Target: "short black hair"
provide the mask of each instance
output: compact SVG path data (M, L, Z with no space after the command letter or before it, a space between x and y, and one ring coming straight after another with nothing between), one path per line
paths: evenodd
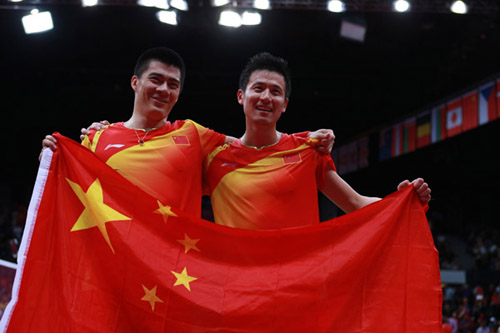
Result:
M180 83L181 91L184 85L185 71L185 65L183 60L181 56L176 52L169 48L165 47L156 47L147 50L140 55L136 63L134 70L134 75L140 78L144 73L147 69L152 61L158 61L165 64L173 66L179 69L181 76L181 81Z
M266 70L280 74L283 76L285 83L285 98L289 98L291 91L291 76L287 61L285 59L278 57L266 52L262 52L257 54L250 59L241 73L239 81L239 88L244 91L246 87L253 72L260 70Z

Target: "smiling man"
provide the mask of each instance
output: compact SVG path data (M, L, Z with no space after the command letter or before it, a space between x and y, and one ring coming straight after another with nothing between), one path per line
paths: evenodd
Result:
M351 212L381 199L360 195L338 175L330 155L320 155L310 145L307 138L287 134L277 131L277 122L287 107L291 90L291 80L286 60L267 53L260 53L253 57L242 71L237 95L238 103L243 106L246 122L246 132L241 138L219 148L209 155L204 166L205 192L210 195L216 223L228 226L247 229L277 229L319 223L317 194L318 188L334 203L345 212ZM425 182L420 178L412 182L424 205L430 200L430 190ZM398 189L408 186L410 182L406 180L399 184Z
M132 116L126 121L103 126L98 124L92 128L98 131L82 130L87 136L83 138L82 144L94 152L97 156L130 181L166 205L172 205L191 215L201 216L202 178L202 167L205 157L218 146L231 142L236 138L217 133L190 120L179 120L172 123L168 121L168 117L179 97L184 84L185 66L181 57L174 51L164 46L147 50L138 59L130 82L135 95ZM311 135L319 139L320 143L317 149L329 150L333 144L333 136L329 130L320 130ZM55 150L57 146L56 139L48 134L41 145Z
M217 133L190 120L175 121L171 123L167 119L178 99L184 83L185 67L183 60L175 51L165 47L160 47L146 50L138 59L130 82L135 95L132 116L127 121L114 123L98 131L92 131L81 143L94 152L97 156L130 181L165 204L172 205L194 216L201 216L201 167L204 159L215 147L227 142L231 142L234 138ZM55 150L57 142L50 134L43 141L43 146Z

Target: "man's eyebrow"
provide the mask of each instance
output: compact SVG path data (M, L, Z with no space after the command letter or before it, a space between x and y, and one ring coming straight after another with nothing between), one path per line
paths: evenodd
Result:
M148 77L155 76L165 77L165 75L161 73L153 72L152 72L148 74ZM180 83L180 80L174 77L170 77L166 78L169 80L173 80Z
M268 85L268 84L264 82L265 81L255 81L252 85L252 86L266 84L264 85ZM283 87L281 85L277 84L269 84L272 88L278 88L282 90L283 90Z

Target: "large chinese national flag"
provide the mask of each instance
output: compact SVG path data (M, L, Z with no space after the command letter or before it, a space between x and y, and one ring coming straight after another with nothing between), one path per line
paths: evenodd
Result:
M180 211L145 194L96 158L91 152L65 137L58 135L59 148L54 154L44 153L30 206L11 302L2 317L1 330L9 332L351 332L439 332L441 327L441 293L438 257L421 203L410 186L356 212L314 226L272 231L254 231L233 229L183 215Z

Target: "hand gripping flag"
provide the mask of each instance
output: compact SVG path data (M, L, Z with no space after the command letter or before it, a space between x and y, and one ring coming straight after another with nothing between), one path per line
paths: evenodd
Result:
M441 291L438 258L421 203L411 186L351 214L312 226L270 231L253 231L228 228L185 215L174 207L149 196L99 160L89 151L67 138L55 133L59 143L57 152L44 152L31 202L11 300L1 321L1 329L5 332L315 332L441 332Z

